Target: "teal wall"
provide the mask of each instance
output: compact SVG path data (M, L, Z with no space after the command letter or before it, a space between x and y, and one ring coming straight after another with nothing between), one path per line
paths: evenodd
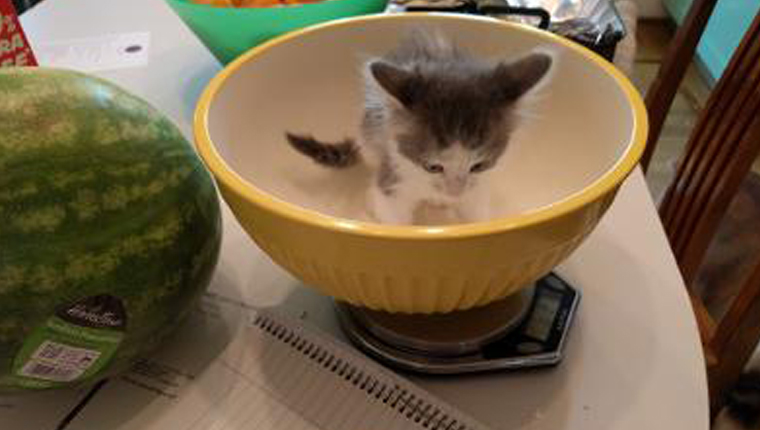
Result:
M717 80L727 65L733 52L740 42L743 35L760 8L760 0L719 0L703 36L697 51L698 59L712 80ZM677 22L681 23L693 0L663 0L666 9Z

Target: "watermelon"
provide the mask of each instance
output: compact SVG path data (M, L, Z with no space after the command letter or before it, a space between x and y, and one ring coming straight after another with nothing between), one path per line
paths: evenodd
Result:
M211 178L191 146L168 119L144 101L109 82L78 72L40 68L0 68L0 392L85 385L122 371L161 342L176 327L208 286L220 252L221 221L218 197Z

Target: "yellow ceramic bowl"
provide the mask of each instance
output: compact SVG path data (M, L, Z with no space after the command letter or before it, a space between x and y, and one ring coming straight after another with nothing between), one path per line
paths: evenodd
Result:
M309 286L349 303L394 312L423 313L444 312L484 305L517 291L552 270L588 236L613 200L619 186L635 166L643 149L647 130L645 110L639 96L627 79L601 58L582 47L545 32L484 18L427 14L400 14L347 19L305 29L269 42L242 55L214 78L204 93L196 111L195 132L197 149L216 179L223 196L248 234L273 260ZM362 191L367 184L367 172L359 168L337 173L316 166L287 147L283 132L310 132L326 140L355 136L362 109L361 62L394 48L400 37L411 25L427 25L452 36L458 43L486 57L509 57L539 46L552 48L558 55L554 76L535 101L532 111L492 177L502 215L488 222L431 227L382 225L370 222L361 214Z

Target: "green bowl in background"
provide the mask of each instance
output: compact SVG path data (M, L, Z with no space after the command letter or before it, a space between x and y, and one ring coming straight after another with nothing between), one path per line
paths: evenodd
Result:
M335 19L384 12L388 0L327 0L315 3L269 7L248 7L242 8L213 6L193 3L189 0L167 0L168 4L197 36L220 62L226 64L251 48L281 34L315 24Z

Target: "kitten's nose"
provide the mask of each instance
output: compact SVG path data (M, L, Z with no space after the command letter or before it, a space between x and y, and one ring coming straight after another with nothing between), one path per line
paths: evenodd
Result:
M457 177L455 178L448 178L445 182L445 193L450 196L456 197L460 195L465 191L467 183L467 178L461 178Z

